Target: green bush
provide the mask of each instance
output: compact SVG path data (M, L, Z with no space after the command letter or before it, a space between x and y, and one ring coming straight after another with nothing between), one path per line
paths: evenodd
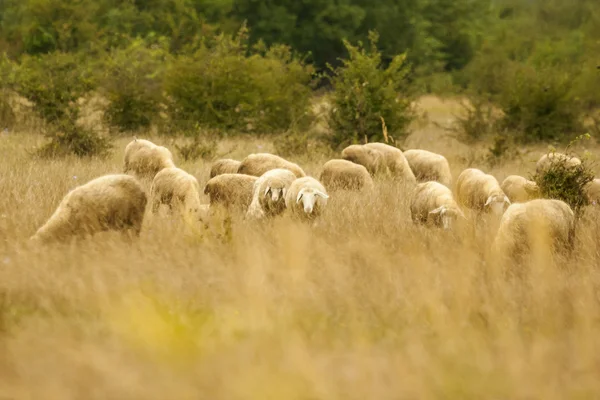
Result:
M7 128L12 128L16 122L16 116L11 103L11 97L13 93L11 89L14 87L16 64L11 61L5 54L0 57L0 130Z
M169 114L176 125L192 125L199 123L206 127L215 127L230 130L262 132L270 132L284 131L291 126L304 123L308 118L308 110L311 93L312 68L295 58L288 47L279 45L267 49L263 46L250 48L247 43L247 31L243 27L236 36L219 35L212 47L202 46L191 56L182 55L168 68L165 78L165 89L170 99Z
M377 48L378 34L370 32L370 49L365 48L361 42L356 47L344 40L344 44L349 54L349 59L341 60L342 65L332 70L333 74L331 81L333 86L332 107L328 122L332 130L329 140L332 147L336 148L360 141L367 137L369 141L382 141L381 117L385 120L390 135L396 139L406 134L408 125L413 117L410 102L407 79L410 69L406 63L404 54L396 55L386 68L382 68L382 56Z
M135 40L127 48L114 50L107 58L100 83L103 93L110 102L103 116L109 124L123 131L129 131L149 127L159 114L161 110L161 104L164 100L162 94L162 77L168 58L168 45L165 41L149 46L142 40Z

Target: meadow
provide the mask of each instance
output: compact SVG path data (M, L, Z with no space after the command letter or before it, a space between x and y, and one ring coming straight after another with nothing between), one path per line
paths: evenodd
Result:
M507 280L492 267L489 251L494 225L466 225L454 234L413 225L409 216L407 189L377 181L375 195L333 194L322 218L315 227L283 218L259 225L235 218L203 228L164 214L146 218L141 237L129 244L109 232L80 243L35 247L26 240L49 217L67 191L102 174L121 172L123 151L131 137L116 140L116 150L107 160L70 158L44 160L31 157L31 150L45 139L32 133L0 134L0 399L383 399L586 399L600 397L600 269L598 211L590 207L579 224L573 256L553 264L546 254L538 254L522 267L526 273L518 280ZM415 124L403 147L434 150L448 157L455 177L467 166L481 167L501 179L510 174L528 175L545 146L511 149L515 156L490 165L483 162L488 147L466 145L445 134L443 126L453 115L449 105L427 97L423 102L427 114ZM218 153L239 159L253 152L275 151L270 140L237 138L220 141ZM314 153L288 157L316 177L330 154ZM197 177L202 186L207 181L211 162L176 160L177 165ZM173 141L164 137L147 137L172 149Z

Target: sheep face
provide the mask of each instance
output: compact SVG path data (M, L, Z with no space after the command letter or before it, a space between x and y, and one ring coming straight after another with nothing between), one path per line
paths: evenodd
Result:
M328 195L319 190L311 188L304 188L299 191L296 201L299 205L301 201L305 214L312 214L316 204L319 197L326 200L330 197Z
M287 190L285 187L268 186L265 190L264 195L265 200L263 204L263 207L270 212L277 214L282 212L285 208L285 198Z
M503 195L493 195L489 196L484 206L486 210L491 210L492 214L499 216L503 214L505 210L511 203L507 196Z
M460 217L464 218L464 216L460 210L453 209L446 206L441 206L429 212L429 216L433 218L436 225L443 227L444 230L452 230L458 218Z

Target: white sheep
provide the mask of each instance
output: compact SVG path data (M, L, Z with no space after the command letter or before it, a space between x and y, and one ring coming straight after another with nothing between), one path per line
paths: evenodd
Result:
M355 145L350 145L343 149L341 155L342 159L365 167L372 176L383 174L387 173L387 168L385 160L381 152L361 145L353 144Z
M545 172L551 165L555 163L564 162L567 168L572 168L577 166L581 164L581 160L574 156L570 156L563 153L555 152L552 152L542 155L536 164L536 172L541 173Z
M454 198L452 192L447 186L435 181L429 181L417 185L411 201L410 207L411 215L413 222L427 224L436 226L440 226L447 230L452 228L455 222L459 217L464 218L464 215Z
M274 169L268 171L256 180L254 184L253 195L252 201L248 209L247 216L251 218L259 219L265 217L270 217L280 215L285 209L285 196L291 184L296 178L293 172L286 169Z
M126 174L131 174L135 176L139 179L152 180L159 171L165 168L175 167L172 154L167 147L159 146L147 140L136 138L128 144L125 149L123 172Z
M147 201L147 197L140 183L132 176L120 174L99 177L73 189L67 193L55 211L43 226L38 229L31 239L43 243L55 241L65 241L71 238L90 236L98 232L111 230L125 232L131 232L136 236L140 234Z
M329 197L324 187L319 181L312 177L303 177L295 180L290 187L285 198L286 207L293 217L306 220L311 220L319 216L323 211L327 204Z
M458 203L462 206L479 211L486 211L491 210L493 214L499 216L504 212L505 207L511 204L510 200L502 190L496 178L478 169L472 168L468 168L463 171L457 179L456 186L456 196Z
M373 187L373 180L367 169L362 165L341 159L328 160L324 165L319 179L328 191L333 191L338 189L356 191L371 190Z
M273 169L287 169L294 173L297 178L307 176L300 166L274 154L266 153L258 153L254 154L251 154L241 161L241 163L236 173L250 175L260 177L266 172Z
M363 146L380 152L383 156L384 161L391 176L405 183L413 185L416 184L416 178L407 161L406 158L401 150L393 146L382 143L368 143Z
M223 174L228 173L237 173L240 166L241 162L233 159L221 159L214 162L211 167L210 174L210 178Z
M204 189L204 194L209 196L211 208L216 205L222 206L229 210L237 210L245 213L250 205L252 200L254 185L258 177L245 174L234 173L236 174L221 174L209 179Z
M425 150L419 149L404 150L404 155L408 163L418 182L436 181L448 187L451 187L452 181L452 176L447 159L442 155Z
M161 204L167 204L171 210L176 209L181 213L195 214L199 214L201 206L200 199L200 187L198 181L194 176L179 168L174 167L163 169L157 173L152 183L150 194L152 209L152 213L157 213Z
M539 197L540 194L538 185L535 182L518 175L510 175L504 179L501 185L501 188L508 197L511 202L525 202Z
M596 178L587 184L586 185L584 189L586 197L590 204L595 205L599 204L600 202L600 179Z
M565 251L571 248L574 236L575 218L573 211L565 202L554 199L536 199L523 203L515 203L508 207L501 220L492 248L494 257L499 260L510 259L514 261L520 261L520 257L530 252L534 248L551 250L555 253Z

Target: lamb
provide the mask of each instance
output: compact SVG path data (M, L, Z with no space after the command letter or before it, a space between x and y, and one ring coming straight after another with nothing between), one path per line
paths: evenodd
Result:
M324 165L319 179L328 191L333 191L338 189L355 191L370 190L373 188L373 180L367 169L362 165L341 159L328 160Z
M247 217L259 219L265 217L270 217L280 215L285 209L285 200L286 194L291 184L296 178L293 172L286 169L274 169L268 171L256 180L254 184L253 197L247 213Z
M448 187L451 187L452 181L452 176L447 159L442 155L419 149L412 149L404 152L404 155L408 163L418 182L436 181Z
M590 182L585 186L585 192L588 202L593 205L597 205L600 201L600 179L596 178Z
M564 162L566 167L569 168L575 167L581 164L581 160L578 158L573 156L569 156L565 154L556 152L552 152L542 155L536 164L536 172L541 173L545 172L553 163Z
M174 207L184 213L199 214L201 206L200 199L200 188L197 179L182 169L173 167L163 169L157 173L152 183L151 190L151 195L152 213L156 215L161 204L167 204L172 211Z
M34 241L41 243L62 242L72 238L80 238L87 235L91 236L102 231L108 231L133 232L134 236L139 236L147 203L147 197L141 185L134 177L123 174L113 174L99 177L73 189L67 193L55 211L45 224L30 238Z
M486 211L491 210L494 215L498 216L502 214L506 206L511 204L510 200L502 190L496 178L478 169L472 168L468 168L463 171L457 179L456 188L456 195L458 203L462 206L478 211Z
M383 155L379 151L360 145L350 145L343 149L341 155L342 159L365 167L369 173L373 176L386 173L387 169Z
M521 257L528 253L536 246L549 246L554 253L570 250L574 239L575 216L570 206L561 200L551 199L535 199L524 203L515 203L508 207L501 220L493 245L493 251L496 259L511 259L520 263Z
M152 180L159 171L165 168L171 168L175 167L172 154L166 147L158 146L147 140L134 138L125 148L123 173L127 174L131 174L135 176L139 179L145 179Z
M285 205L293 217L303 220L313 220L321 214L326 206L329 196L321 183L313 177L303 177L295 180L291 185L285 197Z
M273 169L287 169L294 173L297 178L307 176L300 166L274 154L266 153L249 154L240 164L237 173L250 175L260 177L266 172Z
M246 212L252 201L254 185L258 177L245 174L236 173L232 174L227 173L216 176L208 180L203 193L209 196L211 208L216 205L220 205L229 210L234 210Z
M218 175L228 173L237 173L240 166L241 162L236 160L230 159L221 159L214 162L211 167L210 174L210 179Z
M464 216L453 196L452 192L447 186L435 181L430 181L418 184L411 200L410 209L413 222L443 227L446 230L452 229L454 223L459 217L464 218Z
M501 188L512 203L519 202L525 202L532 199L538 198L540 194L538 185L535 182L518 175L510 175L502 181Z

